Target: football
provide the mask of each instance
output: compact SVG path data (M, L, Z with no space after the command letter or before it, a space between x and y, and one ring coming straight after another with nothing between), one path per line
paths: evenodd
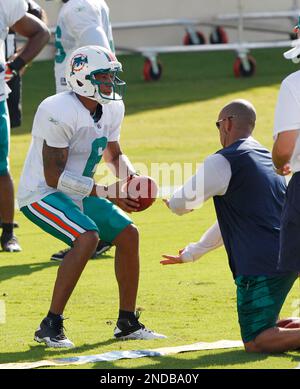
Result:
M126 184L126 191L129 197L133 199L138 199L140 206L137 211L138 212L142 211L148 208L153 204L157 197L158 193L158 187L154 179L148 176L134 176L128 180Z

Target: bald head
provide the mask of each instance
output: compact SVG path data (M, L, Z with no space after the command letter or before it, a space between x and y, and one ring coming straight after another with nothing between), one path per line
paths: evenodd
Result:
M236 131L240 131L242 136L249 136L252 132L255 126L256 116L256 111L253 105L248 101L243 99L239 99L231 102L224 107L219 115L223 117L233 116L233 125Z
M254 107L248 100L239 99L231 102L224 107L219 114L217 125L219 130L220 136L220 141L223 147L226 147L233 143L239 139L249 137L252 133L255 126L256 116L256 112Z

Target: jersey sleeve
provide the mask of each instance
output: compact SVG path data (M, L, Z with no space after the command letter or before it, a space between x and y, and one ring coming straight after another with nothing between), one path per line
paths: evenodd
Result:
M181 187L174 193L169 202L169 206L172 211L178 215L182 215L202 205L205 201L214 196L225 194L228 188L232 174L230 164L225 157L219 154L213 154L206 158L203 164L201 164L196 173Z
M6 18L7 26L10 27L14 25L17 21L24 17L26 13L28 8L28 3L24 0L9 0L11 1L7 1L4 8L4 12L6 13Z
M69 147L71 139L73 135L73 131L71 127L62 121L56 115L49 112L45 108L40 106L34 118L32 134L34 136L45 140L48 146L58 148L64 148Z
M294 90L293 86L288 80L284 80L281 85L279 93L276 107L275 111L274 126L274 138L281 132L300 129L300 103L298 94Z
M108 142L119 141L120 139L121 125L123 121L125 112L125 108L123 102L121 101L116 104L115 103L115 108L111 113L113 121L108 135Z
M198 242L192 243L185 247L181 255L184 261L188 261L192 260L195 261L207 253L220 247L223 245L223 241L219 225L217 220L202 236Z

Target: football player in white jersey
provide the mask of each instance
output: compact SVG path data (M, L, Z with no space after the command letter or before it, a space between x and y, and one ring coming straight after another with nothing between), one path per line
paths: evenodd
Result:
M94 172L103 155L104 160L113 168L117 177L128 180L128 176L135 174L134 168L127 157L122 153L119 142L120 128L124 114L122 95L126 84L116 76L122 67L112 52L103 47L95 46L85 46L74 51L69 60L66 70L66 79L72 91L60 93L47 98L40 104L34 119L32 134L32 142L26 159L19 187L18 199L21 210L29 219L44 230L72 247L63 260L59 268L48 315L42 321L40 327L35 333L35 340L51 347L73 347L73 343L65 336L63 329L63 310L89 258L94 251L100 238L116 245L115 268L120 298L119 315L113 335L118 339L152 339L166 337L146 329L136 318L135 309L139 275L138 231L130 219L122 210L129 212L136 211L139 205L137 200L130 199L121 189L124 183L122 180L108 187L96 184L93 179Z
M61 9L58 16L55 38L56 55L55 56L55 71L56 93L68 90L67 89L65 74L65 68L69 55L77 48L87 45L98 45L109 49L114 52L115 51L111 25L109 17L109 8L104 0L62 0L64 4ZM110 249L111 245L107 242L99 240L95 253L92 254L92 258L96 258L105 252ZM64 249L51 255L51 260L62 261L69 249Z
M67 90L67 85L65 77L65 69L68 58L73 51L78 48L87 45L96 45L108 48L114 52L114 45L111 25L109 17L109 8L104 0L62 0L63 4L58 15L57 24L55 35L55 45L56 49L55 62L55 69L56 92L58 93Z
M3 1L0 1L0 215L2 222L1 246L4 251L12 252L21 250L20 246L13 232L14 204L14 189L12 179L9 170L9 163L8 159L9 155L10 124L6 101L10 90L5 81L10 79L19 73L19 71L25 67L25 65L35 57L49 40L50 34L46 25L35 17L27 13L28 5L25 0L15 0ZM9 28L28 39L25 45L19 54L11 62L5 63L5 40L7 36Z

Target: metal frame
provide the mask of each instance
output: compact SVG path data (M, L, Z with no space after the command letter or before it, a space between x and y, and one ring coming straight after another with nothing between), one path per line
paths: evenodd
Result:
M245 71L251 70L248 56L250 49L263 48L277 48L292 47L292 40L261 41L255 42L246 42L244 39L244 31L248 30L252 31L265 32L284 35L292 33L277 26L276 27L253 23L254 20L279 19L288 18L295 25L297 21L297 16L300 15L300 9L298 6L298 0L293 0L293 5L291 10L285 11L263 12L258 12L244 13L243 0L238 0L238 12L229 14L220 14L210 20L203 20L194 18L188 19L184 18L178 19L171 18L167 19L112 23L112 30L122 30L146 28L168 27L175 26L182 26L189 35L191 39L192 45L185 46L179 45L166 46L132 47L123 47L117 46L116 49L121 52L136 53L140 54L150 61L153 73L157 75L160 71L157 58L159 54L166 53L175 53L198 52L231 50L235 51L242 64ZM215 28L221 25L225 28L237 29L238 33L238 39L236 43L208 44L201 44L197 32L197 26L209 26ZM50 29L53 34L55 29Z

